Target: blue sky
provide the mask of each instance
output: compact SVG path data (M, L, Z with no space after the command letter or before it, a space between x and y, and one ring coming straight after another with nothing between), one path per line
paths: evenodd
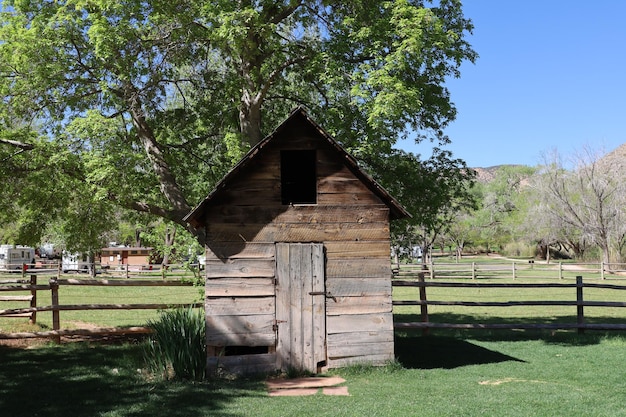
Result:
M475 64L467 63L462 66L460 79L451 80L448 85L458 112L457 119L445 130L453 142L445 148L472 167L486 167L503 164L521 164L533 166L541 163L543 154L556 150L564 156L588 146L597 151L610 152L626 141L626 0L598 0L593 2L576 0L464 0L464 14L474 22L475 30L469 41L480 56ZM431 155L427 145L414 145L412 140L399 142L398 147L427 157Z

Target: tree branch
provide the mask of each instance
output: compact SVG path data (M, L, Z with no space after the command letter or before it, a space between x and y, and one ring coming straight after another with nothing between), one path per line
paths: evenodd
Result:
M285 19L292 15L295 11L297 9L302 5L303 1L300 0L289 6L284 7L279 11L270 19L269 18L270 23L277 24L281 22Z
M0 144L4 144L19 148L23 150L30 150L34 149L34 145L17 141L13 140L5 139L1 139L0 137Z

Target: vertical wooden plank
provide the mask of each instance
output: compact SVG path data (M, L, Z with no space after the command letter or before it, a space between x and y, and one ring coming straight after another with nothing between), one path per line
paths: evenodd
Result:
M277 333L276 356L277 360L276 369L284 369L288 366L288 362L291 355L291 348L289 328L290 328L290 288L289 259L289 245L284 243L277 243L275 256L276 262L276 325Z
M326 310L324 253L323 244L314 244L312 247L312 292L325 295L317 295L313 296L312 304L313 324L312 347L314 354L313 367L316 372L318 363L326 361Z
M311 294L313 289L312 268L312 246L307 244L300 245L300 278L301 282L302 316L301 342L302 348L302 357L301 368L305 370L315 372L313 345L313 294Z
M290 321L289 329L291 336L291 366L297 368L302 368L304 350L303 347L302 330L303 326L303 291L301 275L301 261L302 245L298 244L291 244L289 252L289 258L290 278L291 284L290 288L291 292L290 296L291 300Z

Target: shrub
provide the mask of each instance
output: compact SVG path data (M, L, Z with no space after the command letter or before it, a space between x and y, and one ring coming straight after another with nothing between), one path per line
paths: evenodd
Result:
M523 242L508 242L505 246L502 252L503 255L511 257L516 257L531 258L536 256L536 245Z
M206 360L205 333L205 319L203 310L190 307L170 310L162 312L159 319L148 323L153 332L147 343L144 353L148 367L153 374L160 374L164 379L191 380L199 381L203 379L205 375Z

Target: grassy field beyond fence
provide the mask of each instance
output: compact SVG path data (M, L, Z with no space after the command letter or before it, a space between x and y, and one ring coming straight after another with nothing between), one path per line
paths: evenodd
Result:
M117 306L122 305L147 304L177 305L201 302L203 295L203 288L191 285L192 275L171 275L167 280L172 281L186 280L187 285L177 286L133 285L151 281L167 283L161 280L159 271L132 278L132 285L76 285L85 282L109 282L113 284L128 282L120 277L112 278L100 275L95 281L86 274L68 274L59 279L58 302L59 306L84 306L91 309L67 311L60 311L60 329L69 329L99 327L116 327L145 326L147 322L158 317L158 309L107 309L107 305ZM29 325L27 319L0 317L0 333L45 331L53 328L52 311L37 312L36 325ZM51 289L37 291L37 307L43 307L53 304ZM1 310L28 308L28 303L16 301L5 301L0 304ZM37 275L38 285L47 285L50 279L57 279L57 276ZM19 292L12 291L9 293L27 295L31 292L26 290ZM7 279L12 275L4 275L1 279ZM66 284L71 280L74 284ZM105 306L98 310L99 305ZM13 275L13 279L19 278Z
M626 291L618 290L626 287L626 277L623 264L583 263L553 261L549 263L543 261L506 259L498 256L463 257L458 263L446 258L437 258L433 264L402 264L395 272L395 281L418 281L418 274L422 274L426 285L436 285L448 283L462 285L466 287L447 287L427 286L424 290L427 300L428 321L435 323L444 323L525 324L542 323L548 325L559 323L577 323L578 305L545 305L577 303L576 277L581 275L584 286L583 302L587 304L626 303ZM584 306L584 321L589 324L626 325L626 307L610 307ZM394 305L394 322L418 322L423 320L421 306ZM420 289L416 287L393 286L393 303L420 300ZM616 288L591 288L594 286L604 286ZM546 287L533 289L533 285ZM520 305L528 302L535 305ZM454 303L458 305L436 305Z

